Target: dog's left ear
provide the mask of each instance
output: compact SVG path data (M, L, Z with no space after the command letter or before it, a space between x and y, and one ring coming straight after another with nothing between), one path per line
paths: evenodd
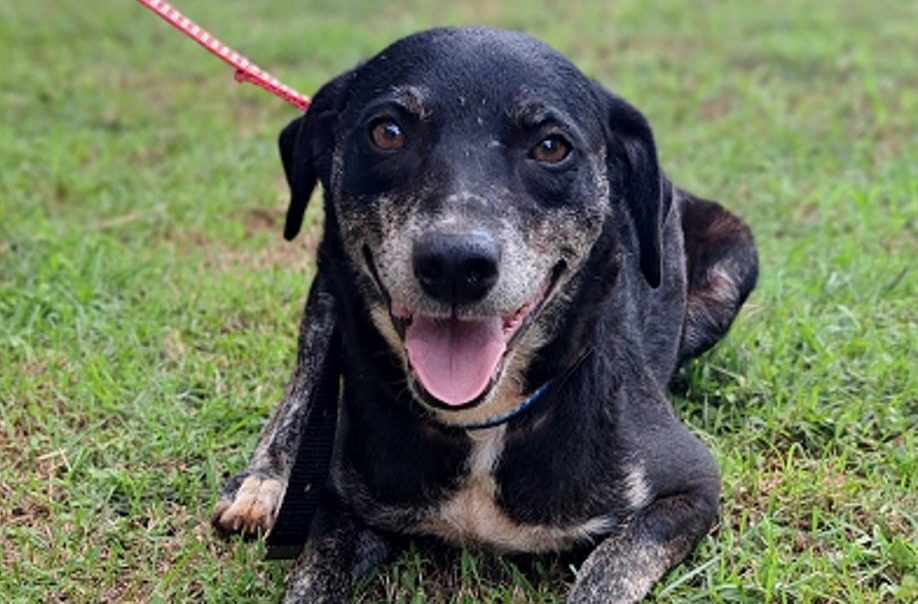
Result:
M662 275L662 227L672 202L672 186L663 174L658 163L652 131L646 118L634 107L598 84L593 84L605 122L607 146L607 165L611 177L617 175L624 192L624 200L635 227L639 249L639 263L643 276L652 288L659 287Z
M278 144L285 174L290 189L291 197L287 212L284 233L285 239L292 240L300 230L307 205L316 183L321 180L323 186L327 186L332 154L334 150L334 130L338 115L346 98L348 84L354 72L348 71L327 83L318 91L306 113L290 122L280 133Z

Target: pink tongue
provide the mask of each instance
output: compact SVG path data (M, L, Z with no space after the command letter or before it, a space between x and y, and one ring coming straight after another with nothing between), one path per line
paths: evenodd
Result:
M406 331L405 340L410 362L423 386L430 394L448 405L459 405L473 400L485 390L506 348L502 331L503 321L498 317L478 320L436 319L415 316Z

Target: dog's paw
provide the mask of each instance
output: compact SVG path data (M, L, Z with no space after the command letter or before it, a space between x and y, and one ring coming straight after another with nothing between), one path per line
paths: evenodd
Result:
M260 532L265 534L273 527L287 485L278 479L256 474L243 474L233 477L228 483L214 509L212 517L212 524L219 534L226 536L241 533L247 536L253 536Z

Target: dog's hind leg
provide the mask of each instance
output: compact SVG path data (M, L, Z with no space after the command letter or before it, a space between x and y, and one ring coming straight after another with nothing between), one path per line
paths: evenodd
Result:
M310 542L297 560L295 568L288 582L284 604L345 604L350 597L355 581L372 567L385 561L389 554L389 545L383 536L362 524L350 511L339 503L333 495L327 495L320 506L315 525L317 535Z
M699 355L714 345L725 335L737 313L756 283L758 272L758 263L755 245L751 232L743 222L716 203L698 198L680 191L687 278L687 303L680 352L680 363Z
M262 431L253 455L246 469L228 480L214 509L212 523L217 531L225 535L241 532L250 535L271 530L279 510L315 389L322 381L323 373L338 366L329 356L337 318L336 302L329 289L329 282L320 271L316 276L311 287L300 329L296 367L283 400Z

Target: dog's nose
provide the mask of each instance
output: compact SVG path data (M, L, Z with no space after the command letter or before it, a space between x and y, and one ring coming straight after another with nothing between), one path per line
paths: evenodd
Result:
M481 300L497 282L500 257L500 247L491 237L482 233L467 234L438 234L427 236L415 244L413 251L413 266L415 275L424 291L433 298L446 304L455 305Z

